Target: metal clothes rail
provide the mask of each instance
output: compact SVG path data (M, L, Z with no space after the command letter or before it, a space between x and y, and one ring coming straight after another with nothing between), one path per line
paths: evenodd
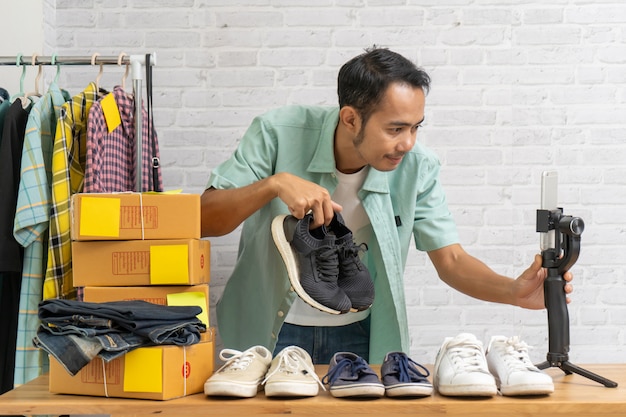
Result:
M135 127L136 149L136 176L135 183L136 191L142 192L142 93L143 69L148 61L150 66L156 66L156 57L155 53L140 55L128 55L123 53L118 56L102 56L98 54L91 56L57 56L56 54L49 56L43 56L33 55L32 57L19 54L14 56L0 56L0 66L14 66L18 67L27 66L50 65L122 65L130 65L133 84L133 91L135 99Z

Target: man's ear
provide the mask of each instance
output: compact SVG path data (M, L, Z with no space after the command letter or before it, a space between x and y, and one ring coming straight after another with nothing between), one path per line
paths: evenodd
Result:
M350 106L345 106L340 109L339 114L340 123L352 134L356 136L360 132L361 126L361 118L358 112L354 107Z

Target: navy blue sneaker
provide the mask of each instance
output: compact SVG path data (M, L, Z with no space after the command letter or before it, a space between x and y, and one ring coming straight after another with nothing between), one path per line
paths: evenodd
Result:
M381 374L383 383L386 391L386 395L390 397L413 397L430 396L433 391L433 387L427 377L431 374L426 368L410 359L404 352L388 352L381 367Z
M339 276L338 285L346 294L351 302L351 311L355 312L369 309L373 303L375 291L373 282L368 269L362 262L359 256L360 252L367 250L367 245L363 243L359 245L355 244L351 230L346 226L342 217L339 213L336 213L328 228L330 232L335 234L339 260Z
M328 373L323 377L322 382L329 385L329 392L335 397L364 397L375 398L382 397L385 392L385 388L377 375L363 358L353 353L347 352L339 352L334 354L330 361Z
M345 292L338 286L339 264L335 235L329 234L324 226L310 230L312 214L307 214L300 220L290 215L279 215L273 219L271 227L272 236L276 246L284 261L291 284L294 290L303 301L321 311L333 314L341 314L350 311L352 304Z

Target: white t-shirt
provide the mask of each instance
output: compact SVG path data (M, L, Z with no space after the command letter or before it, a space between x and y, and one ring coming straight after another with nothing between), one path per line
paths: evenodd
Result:
M353 238L357 244L367 241L369 228L365 228L371 223L357 194L361 188L370 167L366 167L353 174L345 174L336 170L335 174L339 180L331 199L343 207L341 214L346 225L353 233ZM369 309L359 312L336 315L325 313L307 304L298 297L294 302L286 317L284 322L305 326L340 326L350 324L365 319L369 314Z

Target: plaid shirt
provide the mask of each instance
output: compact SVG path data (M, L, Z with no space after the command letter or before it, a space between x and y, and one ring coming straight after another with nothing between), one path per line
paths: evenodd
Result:
M14 385L18 386L25 383L47 371L47 354L33 346L32 342L40 323L38 317L38 305L42 298L42 293L44 274L44 251L47 245L47 233L49 220L52 146L57 123L61 107L69 97L64 96L56 84L52 83L44 96L35 103L28 117L21 161L21 170L13 234L16 241L24 247L24 254L19 303L19 312L14 379Z
M70 221L69 204L71 195L82 191L84 175L86 134L89 110L97 99L97 86L91 82L87 88L62 106L59 120L57 124L52 157L52 201L50 213L49 241L47 265L43 291L43 299L60 298L76 298L76 293L72 283L71 257Z
M90 110L87 127L86 162L84 192L89 193L116 192L131 191L135 190L136 176L135 130L134 119L134 99L119 86L115 86L113 94L120 114L121 122L113 131L109 133L101 102L95 103ZM155 156L159 157L157 138L153 125L149 122L146 110L142 108L142 191L154 190L152 178L152 170L153 144ZM160 167L158 169L157 179L158 190L162 190L162 180ZM147 137L151 128L152 138Z

